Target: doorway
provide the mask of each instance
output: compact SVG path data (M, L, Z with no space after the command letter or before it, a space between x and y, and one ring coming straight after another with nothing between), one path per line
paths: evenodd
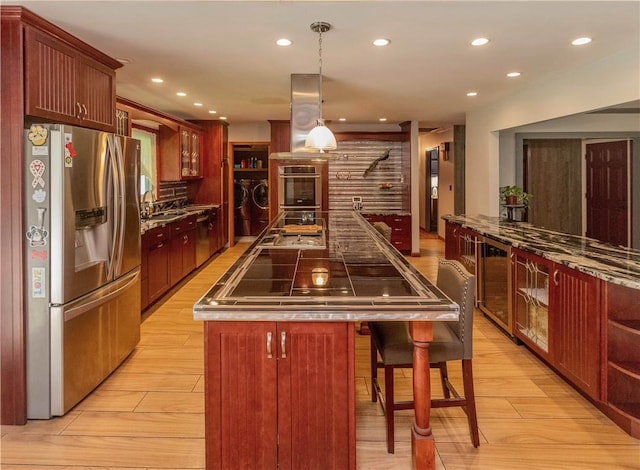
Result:
M255 237L265 228L269 221L268 212L268 168L269 142L234 142L230 144L233 178L232 176L231 198L233 205L230 224L233 228L234 242L237 242L244 237Z
M629 224L630 214L629 210L630 192L629 185L630 163L630 141L617 141L586 144L586 236L617 246L630 246L629 242L630 238Z
M439 190L438 186L439 170L439 147L427 148L425 155L426 170L425 174L426 178L425 183L425 228L430 232L438 232L438 194Z

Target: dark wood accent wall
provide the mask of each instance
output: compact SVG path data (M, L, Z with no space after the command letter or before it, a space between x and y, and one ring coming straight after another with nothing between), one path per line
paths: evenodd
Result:
M270 152L289 152L291 147L290 121L286 120L269 120L271 131Z
M0 128L0 221L0 324L0 378L2 385L0 389L0 425L26 424L26 376L25 323L23 293L24 274L22 256L24 248L22 205L22 196L24 191L23 144L24 107L22 29L19 16L8 16L3 8L1 15L0 38L1 85L0 120L3 124Z
M466 185L465 176L466 142L466 127L463 125L454 125L453 128L454 139L453 148L454 175L454 215L464 214L466 210L465 201L465 183Z
M582 198L581 161L582 143L581 139L529 139L526 143L528 147L527 164L527 171L528 179L526 183L527 192L533 194L528 211L528 219L533 225L560 232L580 235L582 231Z

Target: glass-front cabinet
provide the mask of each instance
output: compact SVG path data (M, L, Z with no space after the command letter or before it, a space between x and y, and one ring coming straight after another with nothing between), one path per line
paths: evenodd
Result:
M515 335L520 339L544 354L549 354L549 274L552 263L532 254L513 249L514 302L515 318Z
M200 176L199 170L200 150L200 136L198 132L187 128L181 128L180 134L181 138L181 177L195 177Z

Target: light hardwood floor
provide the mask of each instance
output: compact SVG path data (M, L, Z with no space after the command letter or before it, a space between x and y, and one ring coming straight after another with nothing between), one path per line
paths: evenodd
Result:
M202 324L192 319L192 305L248 245L242 244L224 252L185 282L175 293L144 318L141 343L124 364L88 397L64 417L41 421L31 421L25 426L5 426L1 428L0 467L4 470L122 470L199 469L204 467L203 370L203 343ZM640 442L628 436L522 346L515 345L476 311L474 331L474 371L481 444L477 450L471 447L465 415L458 409L433 410L432 428L437 442L437 469L537 470L640 469ZM405 470L410 468L410 411L399 412L396 418L396 454L386 454L384 420L379 405L370 402L368 337L357 336L357 468L364 470ZM437 258L443 256L444 245L441 240L422 238L422 256L409 259L426 275L435 280ZM398 396L410 396L411 384L410 370L396 378ZM454 383L461 375L451 367Z

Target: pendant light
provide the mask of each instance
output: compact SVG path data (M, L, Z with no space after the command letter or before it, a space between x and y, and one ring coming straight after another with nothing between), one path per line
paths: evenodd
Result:
M322 106L323 102L322 95L322 33L329 31L331 28L331 24L324 22L316 22L310 25L311 30L319 34L319 118L317 121L317 126L310 131L305 141L305 147L323 152L326 150L334 150L337 146L336 140L331 130L326 127L322 118Z

